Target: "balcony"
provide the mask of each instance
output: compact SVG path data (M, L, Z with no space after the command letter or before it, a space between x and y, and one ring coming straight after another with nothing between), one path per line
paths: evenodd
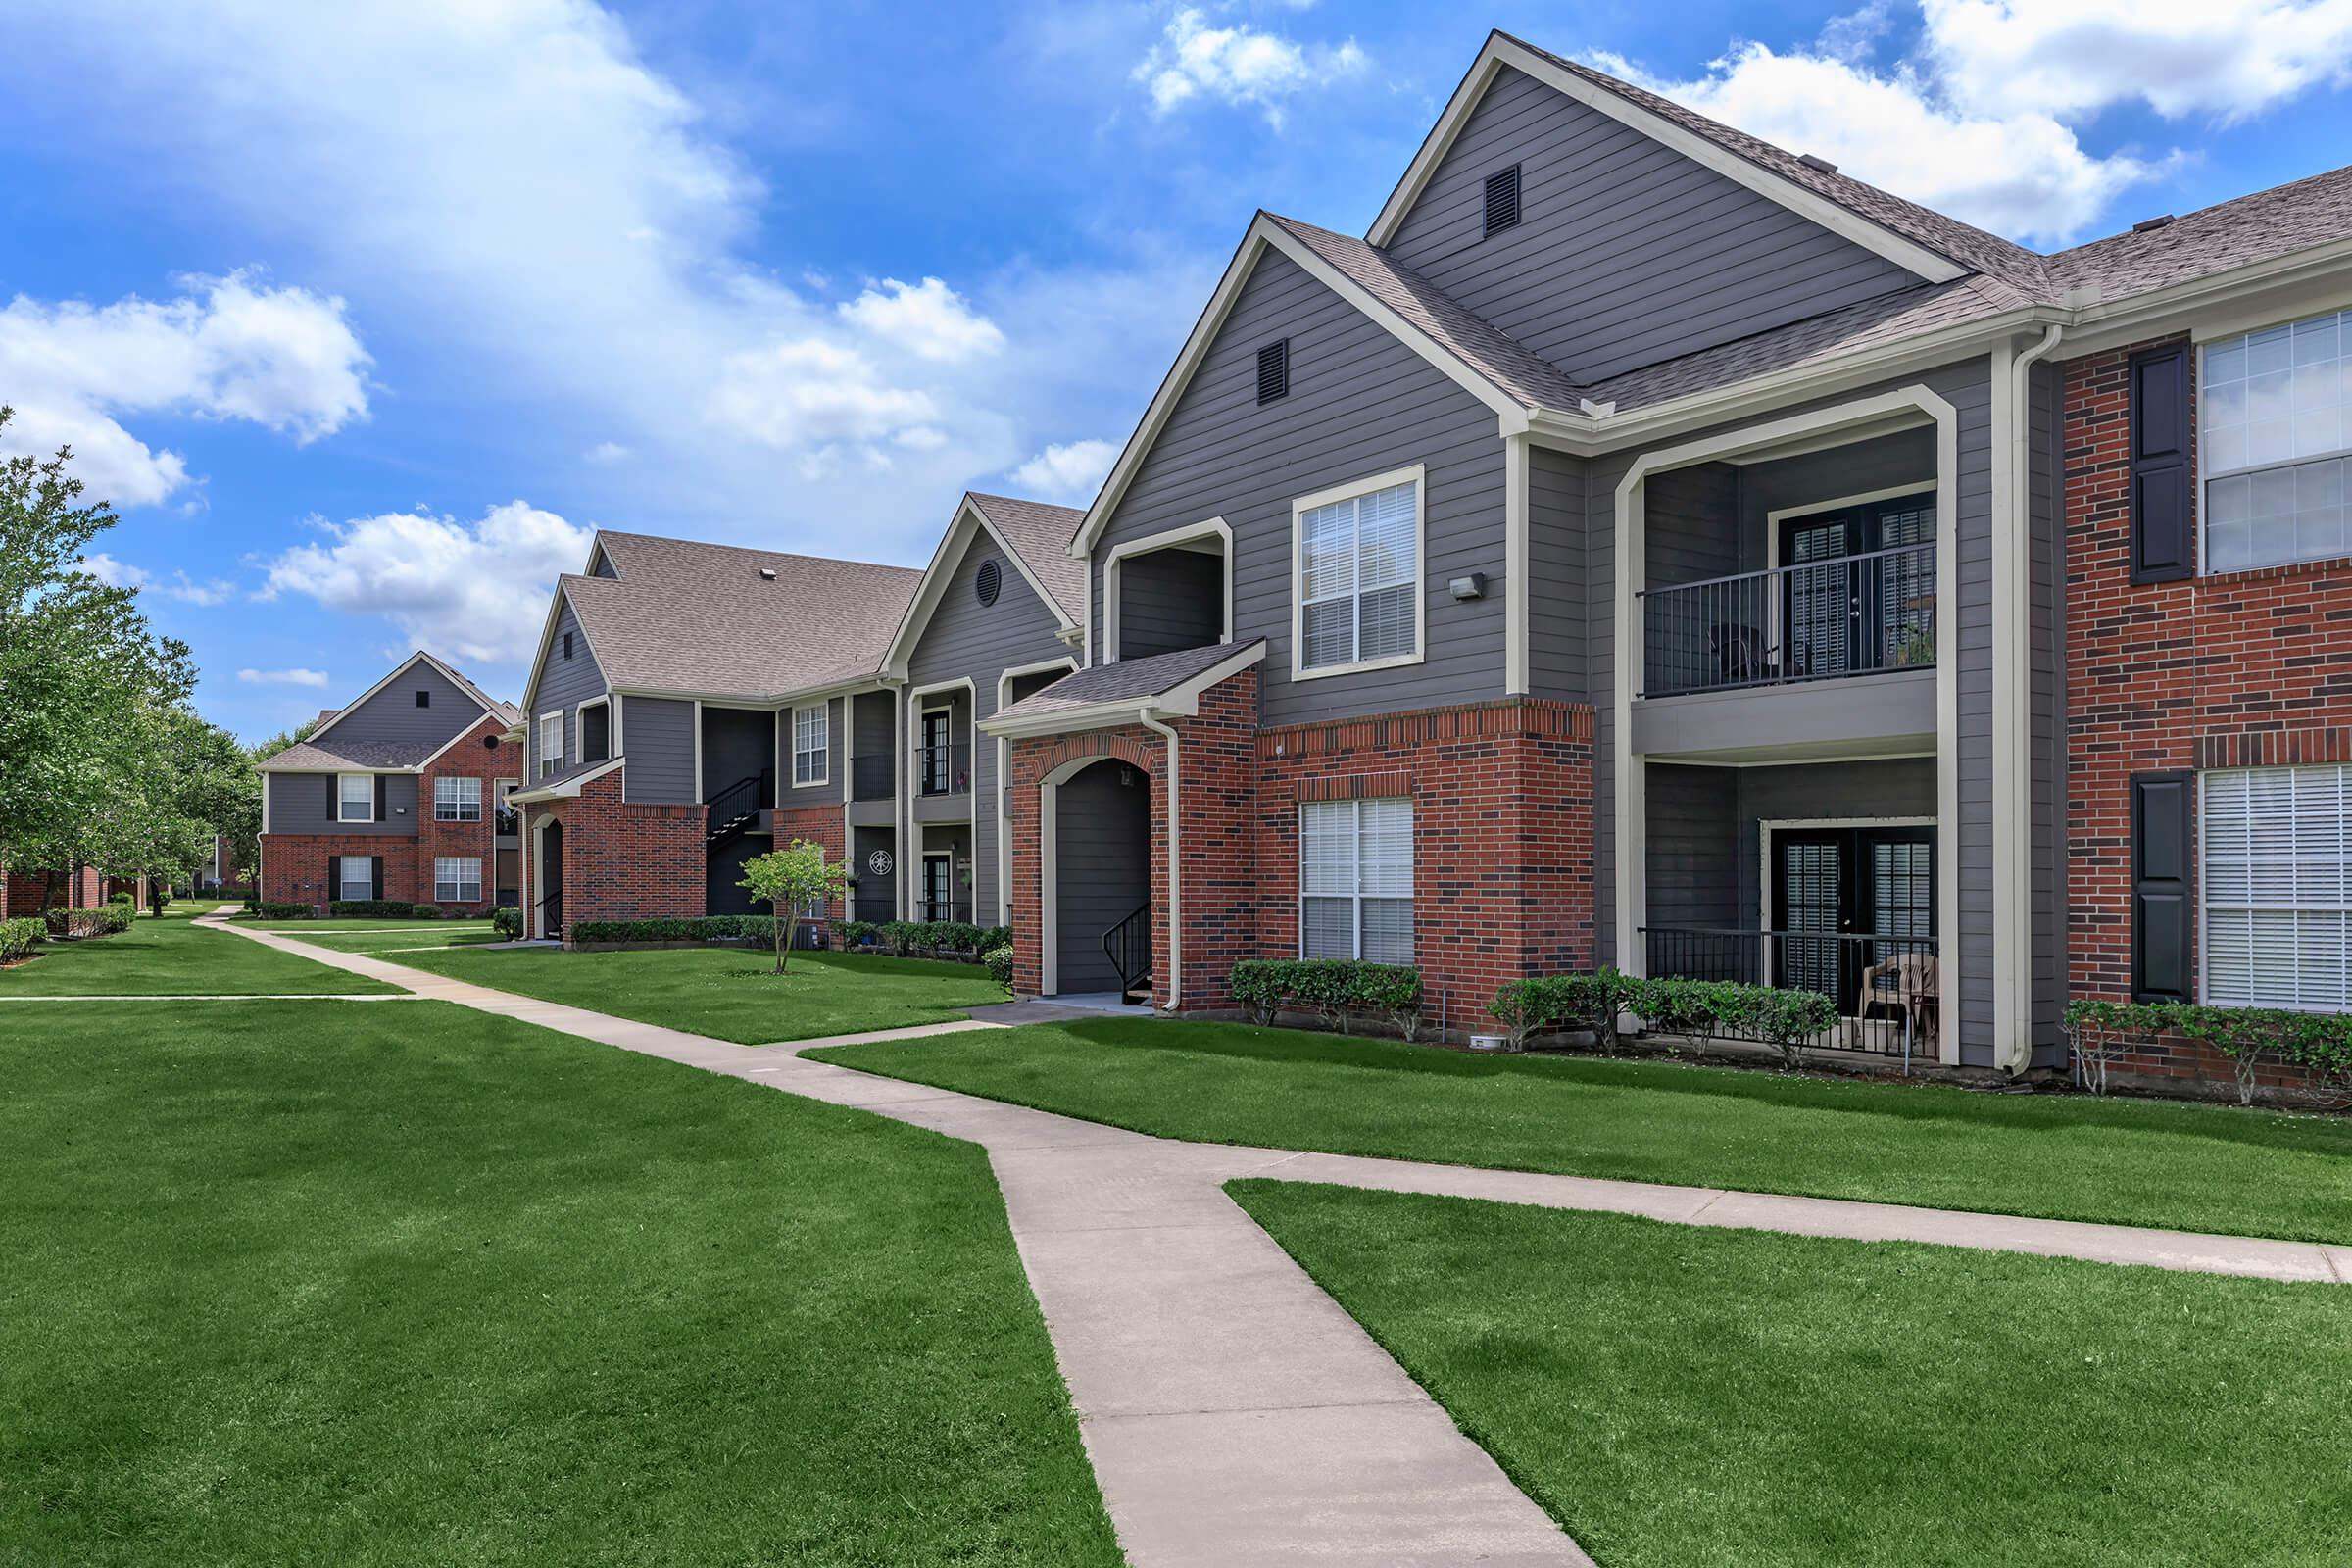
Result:
M892 800L896 793L896 758L888 753L854 756L851 761L852 800L858 802Z
M519 834L519 809L509 807L500 807L495 811L495 836L499 838L514 838Z
M1816 1048L1864 1052L1912 1059L1935 1060L1941 1015L1938 942L1929 936L1804 930L1775 930L1651 925L1641 932L1649 976L1761 984L1827 995L1838 1004L1838 1020L1830 1032L1812 1042ZM1718 1039L1717 1027L1703 1020L1650 1020L1667 1033L1702 1033Z
M940 744L920 746L916 752L916 793L923 797L939 797L968 794L971 788L971 747L966 744Z
M1640 594L1645 654L1640 698L1650 699L1814 682L1892 671L1933 669L1937 659L1936 545L1913 544L1656 588Z

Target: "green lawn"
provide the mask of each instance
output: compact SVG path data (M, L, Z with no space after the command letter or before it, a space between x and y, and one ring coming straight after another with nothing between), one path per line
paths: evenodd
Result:
M842 1064L1175 1138L2296 1239L2352 1242L2352 1119L2242 1111L2232 1107L2052 1096L1989 1095L1941 1086L1814 1079L1658 1062L1542 1056L1487 1057L1395 1043L1226 1024L1104 1019L826 1050L818 1054Z
M487 921L451 921L430 927L393 927L375 931L331 929L317 931L288 930L282 933L320 947L340 952L376 955L448 946L477 946L501 941Z
M551 948L491 947L479 951L416 953L397 961L431 972L607 1013L746 1044L779 1042L956 1020L971 1007L1003 1002L1004 993L978 965L823 953L794 953L785 977L774 976L772 953L755 949L702 949L579 953Z
M2352 1559L2352 1487L2345 1486L2345 1433L2352 1428L2352 1289L2225 1279L1954 1250L1675 1227L1636 1218L1253 1180L1233 1185L1235 1197L1605 1568L1818 1568L1822 1565L2339 1564Z
M0 1033L0 1147L9 1151L0 1250L0 1563L49 1564L1111 1564L1119 1558L983 1152L943 1137L440 1004L330 1008L302 1003L27 1005Z
M0 996L332 995L384 994L399 988L339 972L297 956L282 954L232 932L196 927L187 914L211 912L208 905L176 905L162 918L141 915L124 933L68 943L43 944L35 960L0 970Z

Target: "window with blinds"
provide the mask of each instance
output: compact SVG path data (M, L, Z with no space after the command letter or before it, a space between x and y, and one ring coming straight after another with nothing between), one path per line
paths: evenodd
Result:
M2203 1000L2217 1004L2264 1005L2337 1012L2352 1007L2352 765L2210 770L2203 774L2199 836L2204 941Z
M2344 390L2352 369L2352 311L2328 314L2207 344L2203 350L2200 431L2205 498L2206 568L2218 572L2347 555L2346 470L2352 469L2352 394Z
M1303 803L1300 808L1300 949L1302 957L1359 958L1406 965L1413 961L1412 805L1404 799Z
M434 779L434 819L438 821L459 822L477 822L481 819L482 782L479 778L441 776Z
M1420 484L1417 476L1299 507L1296 513L1299 608L1296 674L1320 674L1412 661L1420 655Z
M458 903L478 902L481 897L481 859L475 857L436 857L434 862L434 898L437 903Z
M829 760L829 710L826 704L819 703L810 707L794 710L794 785L804 786L827 782Z

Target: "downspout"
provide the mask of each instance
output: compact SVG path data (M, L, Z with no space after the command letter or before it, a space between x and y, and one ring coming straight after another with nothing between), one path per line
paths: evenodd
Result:
M2033 915L2035 902L2033 874L2035 834L2030 736L2032 723L2031 662L2020 660L2028 673L2015 694L2015 774L2005 783L2015 797L2018 846L2008 871L2020 889L2016 904L2016 991L2009 1000L2016 1016L2012 1029L1997 1032L1998 1067L2011 1075L2023 1075L2031 1066L2034 1038L2034 969ZM2053 321L2037 343L2016 355L2011 362L2009 455L2011 525L2017 545L2018 575L2008 586L2016 598L2022 623L2031 626L2033 503L2030 388L2030 368L2057 348L2066 328ZM1996 1019L2001 1009L1996 996Z
M1166 738L1168 759L1167 807L1168 819L1167 856L1169 952L1169 976L1167 1002L1163 1010L1174 1014L1180 1003L1182 986L1181 934L1181 860L1179 741L1177 732L1155 716L1152 709L1145 707L1137 712L1141 724Z

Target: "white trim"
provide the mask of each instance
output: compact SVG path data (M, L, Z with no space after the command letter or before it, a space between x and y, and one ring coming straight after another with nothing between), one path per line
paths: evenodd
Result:
M1261 637L1187 680L1158 695L1123 698L1068 708L1010 721L995 715L979 726L985 733L1000 736L1026 737L1050 736L1139 721L1144 712L1165 717L1189 717L1198 715L1200 695L1234 674L1260 662L1265 656L1267 643Z
M434 904L451 903L484 903L485 872L482 856L476 855L468 856L434 856L430 882ZM440 893L441 882L440 867L444 862L456 862L462 864L469 860L473 866L474 893L469 899L461 891L444 900ZM462 890L464 883L463 873L451 879L451 885Z
M562 771L568 761L568 746L565 732L568 726L567 711L560 708L551 711L533 714L531 737L536 747L526 759L526 771L536 778ZM552 760L557 764L551 768L545 728L551 720L557 725L557 743Z
M1005 830L1006 814L1005 806L1009 783L1009 738L1000 734L995 737L997 761L996 815L998 850L998 908L1000 917L996 923L1008 926L1011 922L1011 834ZM1018 677L1059 670L1074 672L1079 666L1074 657L1066 657L1006 668L1000 672L995 710L1002 711L1007 705L1012 683Z
M1222 542L1223 587L1220 644L1234 640L1234 545L1232 528L1221 515L1122 543L1110 549L1102 563L1104 612L1102 662L1117 662L1120 631L1120 566L1127 558L1170 548L1198 540L1215 538ZM1088 573L1091 592L1093 573L1091 565Z
M576 760L588 760L585 755L584 722L586 710L594 707L602 707L606 710L607 727L607 758L622 756L618 733L618 723L610 691L596 697L581 700L572 710L572 721L578 728L577 750L580 754Z
M1179 1011L1183 981L1182 942L1183 938L1180 743L1177 731L1147 710L1138 715L1142 725L1166 738L1168 771L1163 806L1167 823L1166 846L1167 907L1164 914L1168 938L1169 961L1165 987L1166 1001L1161 1010L1172 1015ZM1149 821L1147 817L1146 854L1147 887L1149 872Z
M1967 270L1928 246L1898 234L1825 197L1540 56L1515 39L1496 32L1491 36L1366 236L1373 245L1389 245L1475 108L1506 65L1931 282L1945 282L1966 275Z
M473 683L428 653L418 649L384 677L348 705L337 709L332 716L317 727L307 739L313 743L356 710L382 692L418 662L424 662L453 684L461 694L477 703L479 713L461 728L460 735L471 731L482 713L495 716L495 708L485 700Z
M586 784L609 774L623 763L623 759L616 757L607 760L587 770L554 785L517 791L512 798L518 806L578 797Z
M884 655L881 669L887 677L903 680L909 676L908 664L913 649L945 595L956 569L965 557L968 540L983 532L1013 564L1025 583L1055 619L1058 635L1080 634L1086 629L1070 620L1065 610L1045 587L1018 551L1012 548L968 491L959 502L950 525L937 547Z
M379 786L375 783L376 775L372 772L338 770L336 774L336 812L334 820L337 824L367 824L376 822L376 797ZM344 788L345 781L354 778L366 779L368 783L368 816L353 817L346 814L347 803Z
M1822 501L1810 502L1770 510L1766 513L1767 530L1767 570L1779 567L1780 525L1783 521L1908 495L1933 493L1937 487L1937 481L1930 479Z
M1759 818L1759 930L1770 932L1773 928L1773 866L1771 850L1772 836L1776 830L1796 831L1876 827L1921 827L1936 829L1940 825L1932 817L1912 816L1873 817ZM1938 959L1944 937L1939 928L1937 935Z
M784 789L793 790L825 786L831 782L830 766L833 745L833 735L830 710L831 698L823 698L808 704L797 704L790 709L792 730L791 768ZM822 766L817 776L804 781L799 776L799 759L801 755L799 728L800 714L813 710L823 718L824 742L821 749Z
M477 824L491 819L490 813L493 808L482 788L483 781L478 775L450 773L437 776L432 780L431 821L463 824L468 821ZM440 813L439 793L444 783L455 786L458 797L454 808L462 812L465 805L464 786L469 782L475 786L474 807L477 814L469 819L458 814L444 818Z
M954 853L953 849L934 851L924 848L918 848L921 868L921 874L917 884L918 891L928 887L927 867L930 861L937 859L947 862L950 872L946 882L948 890L948 915L944 918L953 919L954 913L953 906ZM942 917L930 914L926 919L937 919Z
M1104 754L1091 754L1066 760L1039 780L1040 854L1039 858L1040 895L1039 939L1041 961L1039 996L1048 997L1059 994L1058 846L1058 793L1061 785L1097 764L1136 765L1120 758ZM1177 829L1171 820L1170 870L1178 865ZM1171 926L1171 964L1180 960L1180 949ZM1148 716L1130 711L1130 719L1150 724ZM1174 736L1161 725L1151 726L1169 737L1173 746ZM1148 882L1150 854L1147 830L1146 872ZM1147 784L1155 796L1160 792L1150 784L1147 768ZM1169 796L1174 799L1172 778Z
M1525 434L1505 436L1505 562L1504 582L1506 626L1505 696L1522 696L1531 690L1532 641L1531 599L1532 546L1530 450Z
M704 789L704 764L703 703L696 699L693 710L693 732L695 796L698 804L709 804Z
M1426 660L1427 553L1428 500L1425 464L1416 464L1295 498L1291 502L1291 682L1297 682L1418 664ZM1408 483L1414 487L1414 561L1410 579L1416 643L1410 654L1399 654L1312 668L1304 668L1303 612L1302 516L1308 511ZM1357 612L1360 632L1360 590Z
M1936 667L1936 726L1938 931L1949 934L1938 1035L1940 1060L1958 1062L1960 1030L1958 698L1957 638L1949 633L1957 613L1958 413L1948 401L1925 385L1916 384L1853 401L1727 431L1637 456L1615 491L1615 575L1612 731L1615 960L1626 973L1641 974L1647 968L1639 934L1646 922L1646 760L1633 752L1633 686L1644 653L1638 595L1645 575L1645 480L1651 473L1771 449L1839 428L1873 428L1909 410L1925 414L1936 429L1938 660ZM1946 642L1955 645L1955 658L1939 657Z
M545 831L557 818L544 814L537 823L528 825L527 832L531 848L529 886L523 891L526 904L526 927L536 940L547 940L544 906L545 895Z
M1298 800L1293 804L1291 820L1297 845L1297 862L1294 869L1294 917L1297 937L1295 956L1303 960L1310 956L1305 951L1306 904L1309 897L1328 898L1332 896L1307 894L1306 835L1303 820L1308 807L1345 805L1351 808L1353 875L1351 891L1348 898L1351 910L1350 959L1363 960L1363 906L1362 846L1363 842L1362 808L1367 801L1402 801L1412 826L1407 841L1408 865L1412 873L1412 889L1404 901L1415 907L1408 963L1418 961L1418 832L1420 817L1415 797L1409 790L1405 794L1359 796L1334 801Z
M967 764L971 770L964 796L968 810L962 820L967 826L975 881L973 906L976 916L980 903L979 870L982 862L977 827L982 797L978 775L978 689L970 676L909 688L906 694L909 724L904 751L911 770L924 715L937 710L951 713L949 745L953 747L952 701L935 705L922 700L943 692L963 691L967 705ZM908 837L919 854L932 853L922 850L927 826L951 826L959 819L950 816L927 821L916 816L916 801L921 798L910 778L905 807ZM946 799L955 796L952 777ZM1002 823L997 824L1002 838Z

